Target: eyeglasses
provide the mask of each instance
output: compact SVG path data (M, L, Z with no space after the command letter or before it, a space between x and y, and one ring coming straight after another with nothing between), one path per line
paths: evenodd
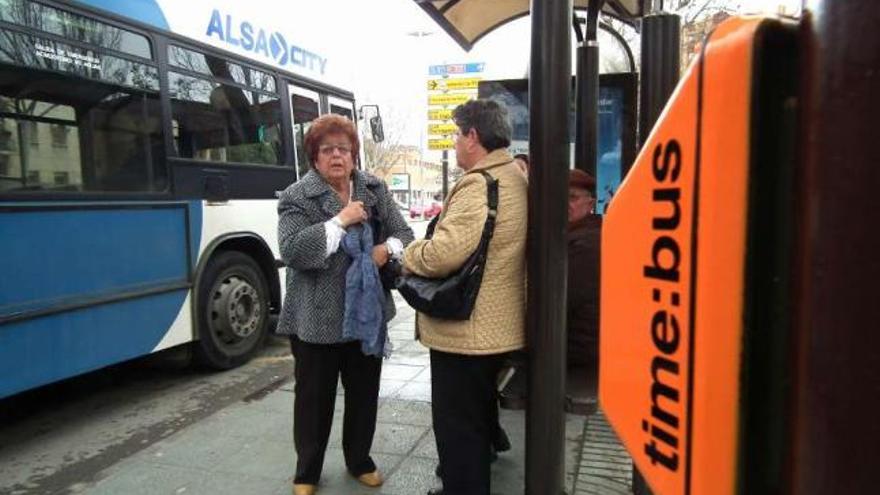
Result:
M319 146L319 154L330 156L335 152L333 151L338 151L342 154L347 154L351 153L352 149L351 145L343 144L323 144Z

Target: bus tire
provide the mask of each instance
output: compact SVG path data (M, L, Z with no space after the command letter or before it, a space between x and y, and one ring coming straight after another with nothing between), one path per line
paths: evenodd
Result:
M208 367L221 370L230 369L241 365L248 361L262 345L268 332L270 293L266 279L259 266L250 256L237 251L220 251L207 262L198 287L198 309L197 320L199 337L195 347L195 355L197 362Z

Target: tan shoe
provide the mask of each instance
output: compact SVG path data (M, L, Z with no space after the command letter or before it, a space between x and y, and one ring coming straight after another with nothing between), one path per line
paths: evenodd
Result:
M314 495L317 489L316 485L308 484L293 484L293 495Z
M357 480L363 484L369 487L378 487L382 485L384 480L382 478L378 470L363 474L357 477Z

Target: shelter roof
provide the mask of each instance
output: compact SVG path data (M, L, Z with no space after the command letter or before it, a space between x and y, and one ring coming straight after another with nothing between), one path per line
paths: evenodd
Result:
M478 40L493 30L513 20L529 14L530 8L530 0L414 0L463 48L468 52ZM604 0L602 11L625 22L631 23L637 18L644 15L646 0ZM585 10L592 0L574 0L574 9Z

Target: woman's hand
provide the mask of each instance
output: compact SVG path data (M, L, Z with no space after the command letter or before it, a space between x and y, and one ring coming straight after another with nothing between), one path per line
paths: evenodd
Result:
M347 227L351 225L359 223L367 219L367 215L362 201L352 201L340 211L341 212L337 215L343 227Z
M384 244L379 244L381 245L374 246L372 250L372 258L377 267L377 268L381 268L389 261L390 254L387 248Z

